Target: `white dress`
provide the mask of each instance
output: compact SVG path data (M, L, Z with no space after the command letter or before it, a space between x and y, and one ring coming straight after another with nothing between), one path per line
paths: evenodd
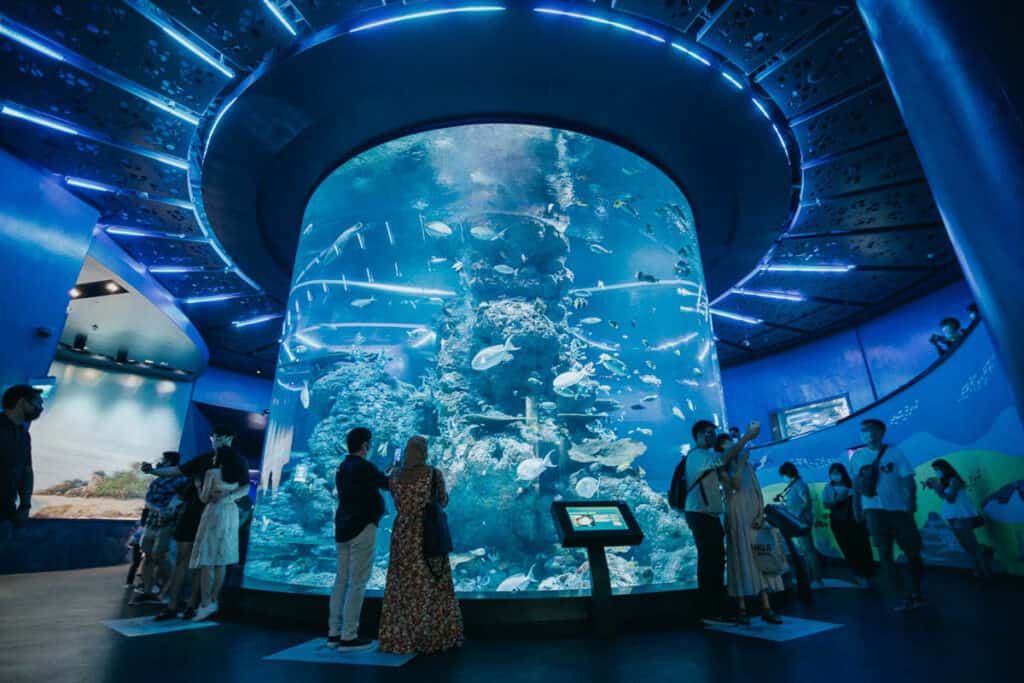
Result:
M944 519L952 523L959 521L965 522L979 516L979 512L968 496L965 488L961 487L958 491L953 501L944 500L941 514Z
M238 537L239 521L238 509L236 499L241 491L248 492L246 487L241 488L236 484L224 482L221 476L221 469L218 467L207 470L199 496L206 505L203 511L193 547L189 565L193 569L206 566L225 566L237 563L239 559ZM217 502L210 502L214 490L220 491L223 495Z

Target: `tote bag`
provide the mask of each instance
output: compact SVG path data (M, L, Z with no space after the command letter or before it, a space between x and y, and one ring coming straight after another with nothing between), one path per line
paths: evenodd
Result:
M755 531L751 545L757 567L764 575L782 575L789 569L783 545L784 543L782 536L778 529L771 527L765 527Z

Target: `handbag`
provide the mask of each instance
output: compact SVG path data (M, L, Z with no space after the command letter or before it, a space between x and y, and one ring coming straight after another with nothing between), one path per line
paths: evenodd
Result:
M765 506L764 512L766 520L786 537L793 538L805 536L810 534L812 530L811 525L805 522L781 505L771 504Z
M880 474L880 469L879 465L887 450L888 446L884 444L870 465L863 466L858 471L856 475L856 488L861 496L872 497L876 497Z
M446 513L440 502L440 497L438 491L438 478L436 469L432 469L431 478L431 497L424 509L423 540L424 557L428 559L447 556L453 549L452 541Z
M767 575L780 575L785 573L789 568L784 549L784 543L781 533L777 528L764 527L756 531L751 542L751 548L757 566L761 573Z

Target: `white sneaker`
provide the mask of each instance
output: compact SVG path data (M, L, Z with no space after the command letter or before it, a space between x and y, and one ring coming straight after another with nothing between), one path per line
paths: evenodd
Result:
M200 606L196 611L195 615L191 621L194 622L201 622L213 615L218 611L219 607L217 602L213 602L206 606Z

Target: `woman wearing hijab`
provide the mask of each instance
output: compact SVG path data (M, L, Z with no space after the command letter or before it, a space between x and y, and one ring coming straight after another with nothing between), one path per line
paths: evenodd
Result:
M392 529L389 564L380 625L379 651L406 654L425 654L438 652L462 645L464 638L461 612L455 596L451 567L447 556L427 559L424 555L424 511L430 500L436 500L444 507L449 499L441 472L427 464L427 440L421 436L413 436L407 443L401 468L391 475L390 488L397 513Z

